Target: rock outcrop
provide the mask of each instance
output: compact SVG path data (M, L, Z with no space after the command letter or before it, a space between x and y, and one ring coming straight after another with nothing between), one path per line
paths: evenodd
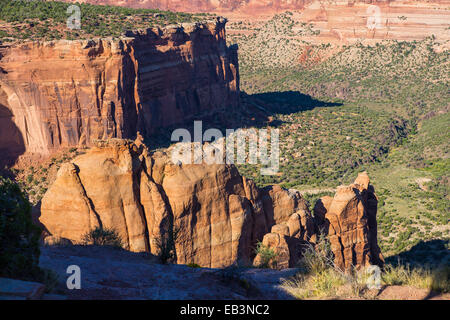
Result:
M339 186L334 197L325 197L316 203L314 210L314 214L317 219L319 226L328 236L334 256L334 262L337 267L344 271L348 271L355 267L363 267L371 264L380 266L385 262L377 243L377 225L376 221L377 205L377 200L373 186L369 184L369 178L366 172L359 174L354 183L348 186Z
M241 176L234 165L218 164L173 164L169 155L172 149L150 153L139 137L135 142L119 139L99 140L94 147L61 167L54 182L42 200L40 221L45 227L51 243L55 239L79 243L83 242L83 236L97 227L112 228L120 235L126 249L137 252L148 252L158 255L165 240L174 239L175 262L181 264L195 263L205 267L223 267L235 264L244 265L259 265L263 258L255 252L258 241L275 253L274 268L294 267L301 258L305 243L315 243L319 232L327 233L337 267L345 271L373 264L382 265L383 257L377 244L377 229L376 222L377 200L366 173L361 173L352 185L339 187L334 197L325 197L318 201L314 209L314 219L310 213L307 204L298 191L284 189L276 185L259 189L252 181Z
M227 47L225 36L225 19L219 17L216 23L200 24L148 29L144 31L129 32L121 39L108 39L42 42L38 41L0 46L0 121L2 133L0 140L0 149L9 149L13 152L31 152L47 154L61 147L88 145L95 139L120 138L134 138L138 130L145 136L160 128L184 122L196 115L234 107L239 104L239 74L236 47ZM12 129L6 132L3 124Z
M175 244L176 262L181 264L194 263L207 267L223 267L235 264L252 265L255 255L255 248L258 241L269 242L267 234L280 234L280 241L294 246L314 233L313 219L300 193L286 190L276 186L258 189L253 182L241 176L234 165L173 164L167 154L160 151L150 154L144 145L120 139L112 139L107 142L100 141L85 154L62 166L53 185L49 188L42 201L40 221L50 235L67 239L75 243L82 242L82 236L97 226L113 228L119 233L127 249L138 252L145 251L158 255L158 242L172 234L177 233ZM288 251L281 266L286 267L294 263Z

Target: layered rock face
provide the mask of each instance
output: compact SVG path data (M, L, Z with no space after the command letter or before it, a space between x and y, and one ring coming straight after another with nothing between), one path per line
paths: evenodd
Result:
M64 0L67 2L75 2L108 5L113 5L137 8L145 8L191 12L243 12L248 13L253 11L253 13L258 12L277 13L284 10L301 10L312 4L319 6L325 6L331 3L309 0L279 0L275 1L257 0L199 0L195 1L179 0L80 0L76 1L72 0ZM336 2L341 8L350 7L360 4L374 4L378 5L391 3L401 5L414 5L411 1L391 0L345 0ZM446 4L447 0L431 0L426 1L422 1L421 5L429 3Z
M369 178L366 172L359 174L353 185L338 187L337 191L334 197L324 197L315 204L314 213L319 226L328 236L334 256L334 262L337 267L344 271L348 271L355 267L362 267L370 265L381 265L385 262L377 243L377 225L376 221L377 205L377 200L373 187L369 183Z
M47 154L60 147L90 145L93 139L120 138L134 138L138 130L145 136L158 128L181 123L200 113L210 113L220 109L233 108L239 104L239 74L236 48L226 47L224 19L218 19L217 23L188 25L182 27L168 27L164 29L150 29L140 32L130 32L123 38L116 40L109 39L69 41L33 42L0 47L0 109L1 117L8 114L8 125L18 128L1 141L0 149L11 148L2 141L18 141L26 151Z
M360 174L353 185L339 187L334 198L324 197L315 205L313 218L304 199L298 191L284 189L276 185L259 189L253 182L240 175L234 165L216 164L173 164L170 155L171 149L150 153L139 137L135 142L120 139L98 140L93 148L61 167L54 182L42 200L40 221L45 227L49 243L56 238L79 243L83 241L83 236L96 227L111 228L117 231L123 241L125 248L137 252L149 252L156 255L160 253L162 241L173 238L177 264L195 263L205 267L223 267L235 264L244 265L259 265L264 258L254 252L258 242L274 252L276 268L294 267L301 258L303 247L306 243L315 244L319 232L324 232L328 236L334 256L336 266L344 271L373 264L382 265L383 259L377 243L377 229L376 222L377 200L366 173Z
M158 254L158 242L176 232L175 250L177 263L195 263L207 267L225 267L235 263L250 265L254 260L256 243L271 234L281 234L283 228L289 230L280 236L293 246L314 233L313 219L301 195L276 186L258 189L252 181L240 176L234 165L177 165L172 163L166 153L160 152L150 154L144 145L114 138L108 142L100 142L85 154L62 166L53 185L49 188L42 201L40 221L51 235L80 242L85 234L97 226L113 228L119 233L127 249L138 252L145 251ZM291 265L289 253L281 266Z

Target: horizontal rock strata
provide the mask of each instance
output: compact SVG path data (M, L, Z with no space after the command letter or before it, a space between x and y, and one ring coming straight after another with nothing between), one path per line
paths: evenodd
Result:
M120 39L107 39L42 42L38 41L0 46L0 125L11 127L10 133L0 138L0 149L7 149L47 154L61 147L91 145L93 139L122 138L134 138L138 130L145 136L159 128L182 123L196 115L234 107L239 104L239 75L236 47L226 47L225 30L226 19L218 19L217 23L201 24L149 29L144 31L130 32Z

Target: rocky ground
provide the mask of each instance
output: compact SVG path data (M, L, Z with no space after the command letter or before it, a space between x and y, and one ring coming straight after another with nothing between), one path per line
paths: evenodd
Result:
M47 246L42 248L39 266L53 270L58 274L59 282L54 291L59 294L66 295L68 299L293 299L280 288L281 280L295 274L296 269L287 269L280 271L265 269L221 269L189 267L185 265L162 264L158 263L157 258L148 254L140 254L107 247L79 246ZM78 265L81 270L81 290L68 290L65 286L65 280L69 276L66 272L68 265Z
M63 296L68 299L240 299L294 299L281 288L282 280L293 276L298 271L294 268L286 269L281 271L266 269L249 268L243 269L232 269L195 268L184 265L161 265L155 257L147 254L139 254L107 247L81 246L46 246L41 248L40 266L52 270L58 274L58 284L52 293L57 295L46 295L50 299ZM433 299L446 300L450 299L450 294L438 294L428 290L405 286L384 286L379 290L367 291L362 297L345 297L345 299L379 299L412 300ZM68 265L78 265L81 269L81 290L67 290L65 283L68 276L66 272ZM337 296L325 299L342 299Z

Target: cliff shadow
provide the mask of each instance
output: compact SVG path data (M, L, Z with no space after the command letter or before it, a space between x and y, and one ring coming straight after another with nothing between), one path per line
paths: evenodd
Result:
M393 256L386 258L386 264L394 266L403 265L409 265L411 269L421 269L430 270L431 282L431 288L424 300L427 300L440 295L443 284L447 286L450 281L450 252L449 248L450 244L450 240L446 239L434 239L436 240L421 241L410 249Z
M180 128L187 129L190 133L194 138L194 121L202 120L202 126L203 132L208 129L212 128L219 129L225 135L226 129L265 128L269 127L276 128L282 125L283 121L277 119L276 115L286 115L311 110L318 107L329 107L342 106L344 103L323 101L297 91L285 91L283 92L270 92L249 95L242 91L240 95L240 105L236 107L232 107L216 110L211 114L198 114L181 124L164 128L160 128L156 132L146 139L146 143L151 149L166 148L173 144L171 140L171 134L175 129Z
M323 101L315 98L310 95L302 93L298 91L281 91L279 92L268 92L249 95L244 93L244 97L249 103L258 104L262 104L258 107L263 107L265 111L271 114L288 114L311 110L318 107L325 107L342 106L344 103Z
M434 239L436 240L421 241L410 249L393 256L386 258L386 264L390 264L396 266L399 264L409 264L413 267L426 267L435 268L444 265L450 265L450 240L446 239Z
M13 165L16 161L20 155L21 155L26 151L25 144L22 134L19 129L14 122L13 119L14 116L10 109L4 105L0 103L0 170L4 170L5 166L9 167Z

